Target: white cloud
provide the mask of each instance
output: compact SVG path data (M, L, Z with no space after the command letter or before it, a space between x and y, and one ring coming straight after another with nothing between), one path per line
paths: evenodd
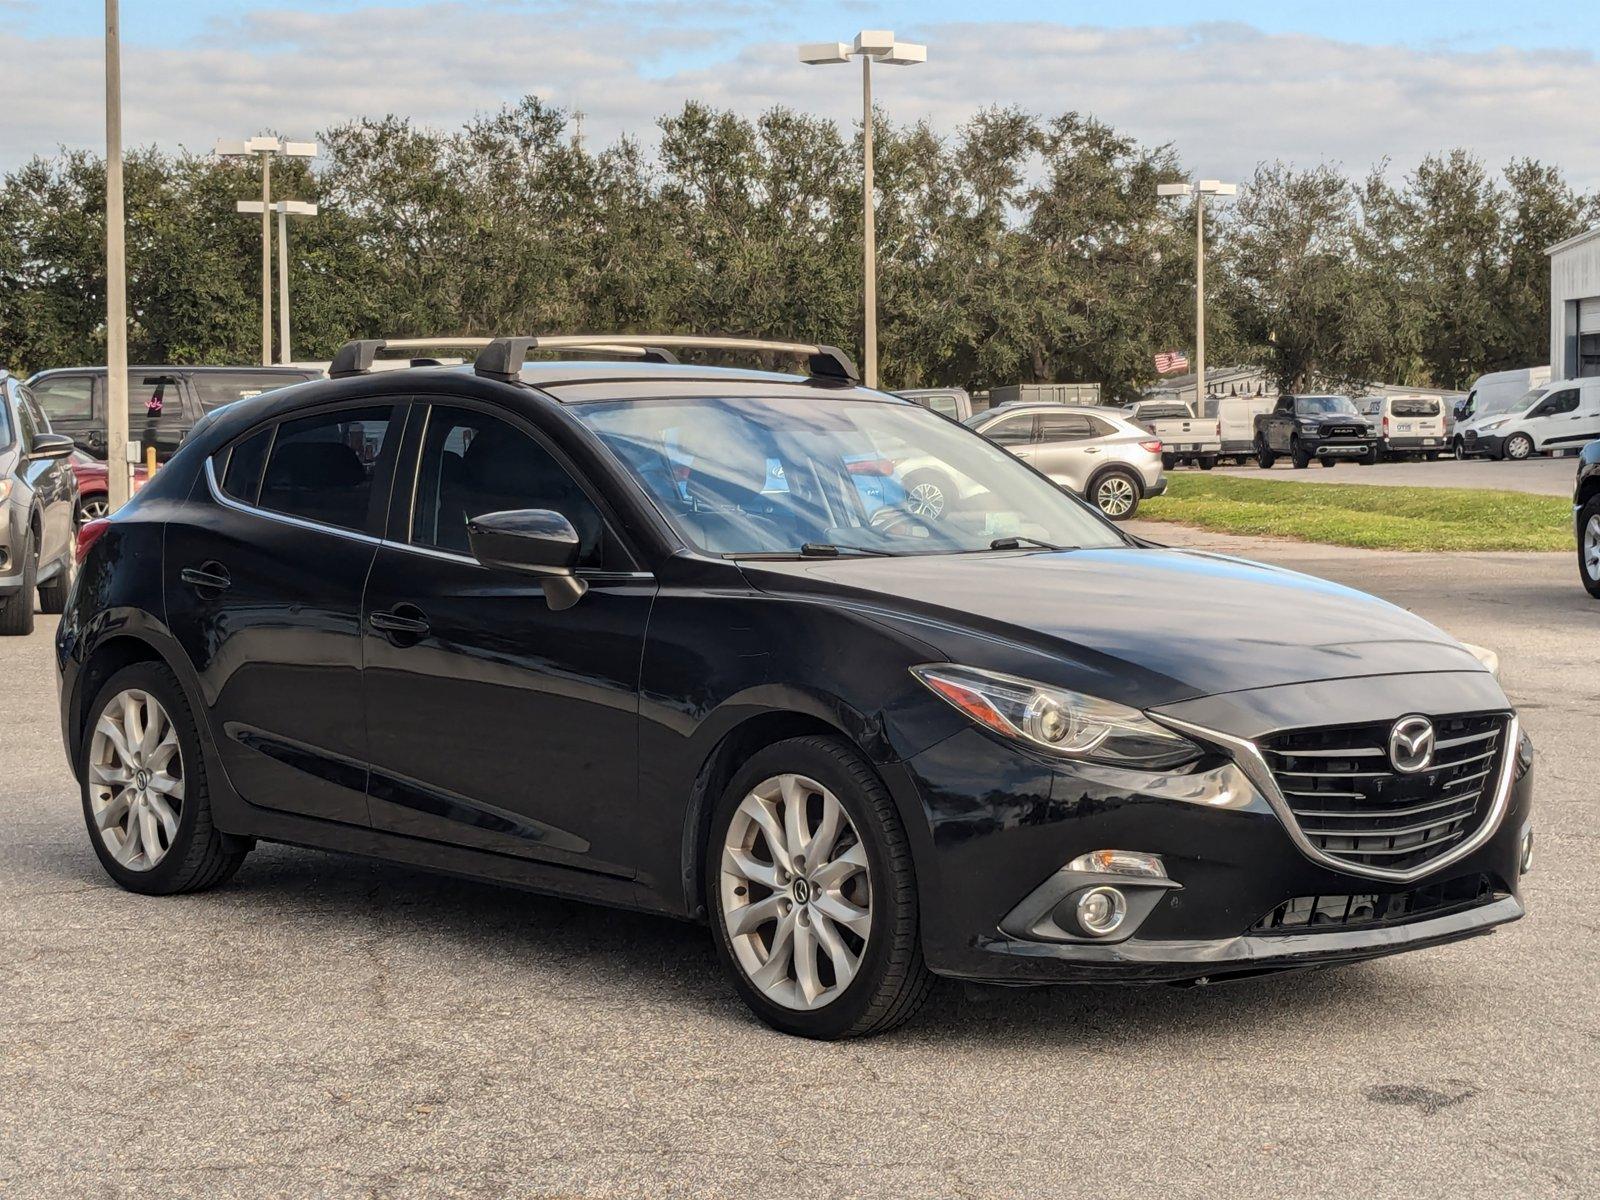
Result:
M1148 143L1172 142L1196 171L1225 178L1247 176L1259 160L1335 161L1358 173L1384 158L1405 169L1427 152L1465 145L1496 165L1523 154L1559 164L1576 184L1600 187L1600 143L1581 116L1586 98L1600 93L1600 66L1591 54L1514 50L1456 54L1445 49L1362 45L1308 35L1270 34L1233 24L1115 30L1050 24L963 23L929 27L930 61L925 67L881 70L876 91L880 105L897 121L926 117L949 129L986 104L1015 104L1047 115L1071 109L1091 113ZM446 3L423 8L369 8L325 14L260 10L177 46L129 45L124 54L126 140L205 150L217 136L240 136L268 126L301 137L353 116L398 113L444 127L529 92L586 112L586 133L604 141L626 131L649 139L654 119L692 97L750 112L781 102L849 121L858 115L859 91L852 71L800 66L789 43L750 43L711 66L663 71L661 64L738 30L738 8L731 5L641 7ZM33 39L0 31L1 166L65 145L99 147L104 139L101 46L96 39Z

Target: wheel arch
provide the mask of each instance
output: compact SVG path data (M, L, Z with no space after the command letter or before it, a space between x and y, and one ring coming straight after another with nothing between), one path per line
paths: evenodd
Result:
M1139 497L1143 500L1146 491L1143 479L1139 472L1129 465L1119 462L1101 464L1090 476L1085 487L1086 498L1092 499L1093 489L1106 477L1113 474L1121 474L1127 477L1133 482Z
M73 771L77 771L92 700L109 679L127 666L140 662L157 662L170 669L184 692L209 757L214 757L203 702L183 656L175 644L162 646L162 637L151 630L123 625L114 632L97 639L85 653L72 683L70 699L66 703L65 720L68 752Z

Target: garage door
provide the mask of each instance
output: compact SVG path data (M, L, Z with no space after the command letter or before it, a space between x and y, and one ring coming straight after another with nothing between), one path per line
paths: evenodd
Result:
M1578 333L1583 334L1589 334L1600 333L1600 297L1580 300L1578 304Z

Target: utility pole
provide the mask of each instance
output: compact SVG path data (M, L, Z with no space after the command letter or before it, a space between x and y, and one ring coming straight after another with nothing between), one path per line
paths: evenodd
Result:
M121 114L120 25L118 0L105 0L106 140L106 328L107 332L106 431L108 510L114 512L130 499L131 484L127 450L129 435L124 189Z

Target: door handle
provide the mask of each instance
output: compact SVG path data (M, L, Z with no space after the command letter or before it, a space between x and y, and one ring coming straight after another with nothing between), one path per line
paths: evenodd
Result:
M394 610L373 612L368 617L369 626L376 631L402 638L412 639L424 637L429 633L430 627L422 611L411 605L399 605Z
M1100 448L1096 447L1084 447L1084 453L1089 454L1097 454L1101 452Z
M201 591L221 591L231 586L231 577L223 565L214 561L207 561L199 567L186 567L181 570L180 577L183 582Z

